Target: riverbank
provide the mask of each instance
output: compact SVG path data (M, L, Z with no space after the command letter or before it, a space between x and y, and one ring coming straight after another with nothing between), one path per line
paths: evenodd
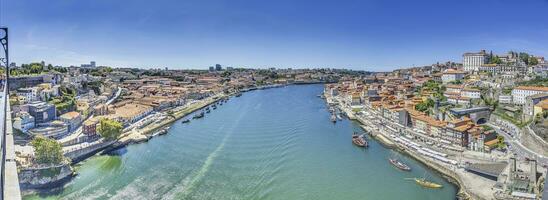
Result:
M344 107L339 104L332 103L329 105L334 105L340 110L344 112L351 120L355 120L361 124L361 128L369 132L370 135L382 144L388 148L394 148L399 151L422 163L429 168L434 170L440 174L448 181L456 185L460 189L456 195L459 199L486 199L485 197L481 197L473 192L467 189L464 182L460 176L460 175L456 173L444 166L421 156L403 145L397 143L391 140L389 136L379 130L378 131L373 127L369 127L372 125L371 122L366 122L362 119L354 114L352 110ZM327 102L336 102L329 97L325 97Z
M224 98L230 97L228 95L223 94L210 97L205 99L197 102L186 107L180 107L171 109L165 113L173 112L170 114L168 114L167 118L158 123L154 122L138 130L134 129L122 135L116 144L113 144L114 148L120 148L129 144L143 142L147 141L151 138L149 135L158 130L165 127L182 118L196 111L204 108Z

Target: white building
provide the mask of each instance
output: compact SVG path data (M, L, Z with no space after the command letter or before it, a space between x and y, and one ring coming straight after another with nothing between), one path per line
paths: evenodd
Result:
M465 73L465 72L457 70L449 69L444 72L441 78L443 83L447 83L450 82L464 79Z
M28 88L21 88L17 89L16 94L17 96L21 96L25 98L25 102L30 102L39 100L39 92L37 87L32 87Z
M499 103L506 104L511 104L512 102L512 96L510 95L501 95L497 98L499 98L498 101L499 99Z
M487 55L484 49L478 53L464 53L463 56L463 63L464 71L478 71L481 66L487 63Z
M466 89L463 89L461 93L462 95L462 96L472 99L480 99L481 97L481 91L478 89L468 88L464 88Z
M16 118L14 118L13 127L23 132L23 133L27 133L28 130L32 128L34 128L35 124L34 117L32 117L29 113L25 112L20 112Z
M542 87L524 86L521 86L517 87L512 90L512 94L513 102L516 104L522 105L525 104L526 100L527 97L530 96L538 94L548 94L548 87Z

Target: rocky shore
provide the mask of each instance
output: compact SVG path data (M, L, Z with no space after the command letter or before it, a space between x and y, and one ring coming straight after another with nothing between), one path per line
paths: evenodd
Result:
M58 165L54 166L50 166L31 168L21 169L18 174L21 189L24 190L40 189L53 188L61 186L69 180L75 175L73 169L69 163L65 163Z

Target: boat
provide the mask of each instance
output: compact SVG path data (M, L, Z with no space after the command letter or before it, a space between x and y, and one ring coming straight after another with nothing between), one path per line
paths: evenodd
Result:
M241 94L243 93L239 92L235 95L235 97L239 97L243 95Z
M182 123L189 123L190 121L190 119L186 119L182 121L180 122Z
M200 113L193 116L194 119L196 119L204 117L204 112L203 111L201 112Z
M336 123L337 120L335 115L332 115L330 119L333 123Z
M417 184L423 187L427 188L438 189L443 187L443 185L432 182L426 180L424 174L422 178L405 178L408 180L414 180L416 184ZM425 174L426 176L426 171Z
M368 145L367 141L364 139L363 135L360 135L355 132L354 132L352 136L352 142L356 145L360 147L367 147Z
M208 109L207 108L206 113L210 113L210 110Z
M397 159L393 158L395 159L390 158L392 159L389 159L389 162L396 167L401 170L408 171L412 170L411 169L409 166L402 162Z
M417 184L423 187L427 188L431 188L436 189L441 188L444 186L433 182L428 181L423 178L412 178L416 183Z
M339 121L343 119L342 118L340 114L335 115L337 116L337 118Z

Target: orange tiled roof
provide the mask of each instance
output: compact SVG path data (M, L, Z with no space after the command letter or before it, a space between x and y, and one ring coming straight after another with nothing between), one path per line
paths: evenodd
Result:
M520 87L516 87L515 89L522 90L530 90L539 91L548 92L548 87L544 87L528 86L518 86Z

